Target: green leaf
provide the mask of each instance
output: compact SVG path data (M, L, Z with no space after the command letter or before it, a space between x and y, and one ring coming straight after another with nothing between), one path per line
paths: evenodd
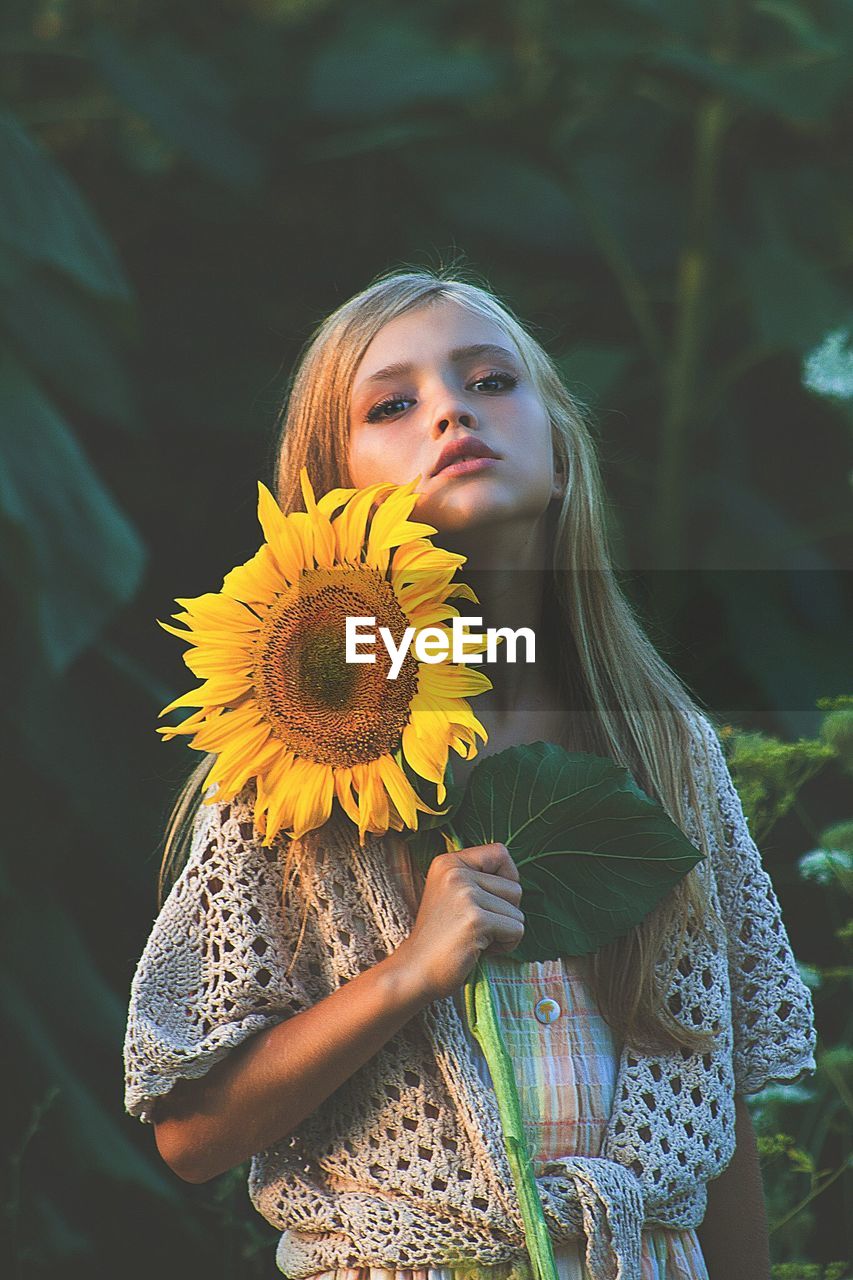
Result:
M34 900L17 897L4 905L0 915L3 928L0 955L11 971L28 951L35 936L41 936L41 945L31 951L19 979L22 992L47 1016L51 1026L72 1042L85 1040L112 1053L124 1034L126 1010L99 970L78 924L65 908L52 898Z
M848 87L850 77L849 60L840 49L829 55L805 57L798 55L758 65L737 65L678 45L658 50L650 59L651 65L677 70L722 93L728 98L796 123L820 121L832 112Z
M100 480L61 415L13 356L0 350L0 405L3 425L0 429L0 515L6 523L0 543L0 568L18 590L31 627L52 672L64 671L95 637L120 606L132 597L141 579L147 553L140 538Z
M657 802L643 792L625 768L604 757L568 752L553 743L537 742L505 750L481 761L473 770L452 826L464 847L495 842L505 843L518 868L522 883L525 935L511 957L522 962L586 954L625 934L645 916L681 877L703 858Z
M360 12L342 25L336 35L324 43L311 68L308 83L308 105L312 111L325 116L351 118L387 113L391 117L418 104L472 100L493 89L499 81L498 64L487 54L478 50L445 47L434 34L409 18L402 22L387 20L367 24Z
M0 1008L11 1030L17 1052L33 1071L60 1090L56 1121L74 1152L78 1171L91 1171L131 1184L174 1203L178 1202L177 1190L160 1171L160 1167L143 1156L131 1142L124 1123L127 1118L114 1106L110 1109L68 1063L65 1045L58 1042L38 1009L28 1002L14 974L0 969Z
M754 838L759 844L779 819L789 812L803 786L823 768L834 756L833 748L817 740L803 739L789 743L755 731L734 733L728 762Z
M118 328L115 315L60 276L26 264L12 287L0 288L0 320L29 365L82 408L116 426L128 428L138 437L142 431L142 424L127 371L118 351Z
M116 95L132 110L147 119L164 138L172 140L204 170L238 186L258 187L266 175L267 159L258 144L235 125L234 91L210 57L182 46L173 34L162 31L145 43L135 42L132 48L123 44L112 30L97 26L87 35L87 50Z
M819 344L804 358L802 380L804 386L817 394L840 401L853 400L853 351L850 346L851 334L849 328L838 328L827 333Z
M0 111L0 239L31 261L46 264L66 274L93 293L127 302L133 300L133 291L110 241L81 195L47 151L30 138L11 114Z
M581 399L597 403L613 392L618 385L634 355L630 347L589 343L578 343L556 358L558 369L572 391Z
M742 254L740 266L757 332L763 343L772 348L797 350L804 353L824 337L829 328L843 324L853 309L853 299L828 276L819 265L781 237L774 237L748 246Z
M763 14L786 28L794 38L799 47L820 54L835 55L840 52L839 45L817 27L799 5L785 0L757 0L753 7L755 12Z
M415 153L399 152L399 159L409 170L413 180L423 192L425 200L437 206L450 224L547 252L568 255L588 242L588 235L574 202L560 180L540 166L504 148L485 144L475 146L425 145Z

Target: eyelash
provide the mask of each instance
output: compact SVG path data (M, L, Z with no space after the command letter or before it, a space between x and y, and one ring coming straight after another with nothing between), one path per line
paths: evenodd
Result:
M380 411L386 407L407 399L407 397L395 393L387 397L373 406L365 416L365 420L370 423L386 420ZM492 371L474 380L476 383L491 380L502 380L504 384L504 389L512 389L517 385L518 379L512 375L496 371Z

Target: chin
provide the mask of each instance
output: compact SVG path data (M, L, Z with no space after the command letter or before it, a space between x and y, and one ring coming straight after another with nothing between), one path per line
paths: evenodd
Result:
M468 495L458 494L434 497L416 509L411 518L422 520L435 526L438 531L446 534L471 532L511 518L514 514L513 505L493 499L489 495L472 493Z

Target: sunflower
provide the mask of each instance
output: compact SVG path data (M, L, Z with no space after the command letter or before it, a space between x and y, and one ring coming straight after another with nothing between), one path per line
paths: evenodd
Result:
M361 489L335 488L316 501L305 467L300 477L306 511L284 514L270 491L259 481L258 517L266 540L247 562L225 574L220 592L176 600L186 611L171 615L186 631L156 620L167 631L190 643L183 661L203 684L165 706L159 715L184 706L201 708L174 727L157 727L164 739L191 733L193 747L218 756L204 783L217 785L207 805L234 798L250 778L256 778L255 826L268 846L282 828L293 839L325 824L336 800L358 828L362 845L366 834L417 828L418 813L439 814L419 795L411 775L435 785L438 805L446 800L445 774L450 746L466 760L477 753L477 736L488 736L465 699L492 687L488 677L460 662L421 663L415 655L414 642L421 628L437 628L449 637L446 621L459 613L450 598L478 599L469 586L451 580L465 557L435 547L428 539L435 527L407 519L417 501L417 478L402 486L384 482ZM345 655L345 618L375 617L377 633L385 625L399 648L407 627L415 631L396 680L388 678L391 661L386 648L377 643L374 663L347 663ZM466 652L475 654L483 645L467 641Z

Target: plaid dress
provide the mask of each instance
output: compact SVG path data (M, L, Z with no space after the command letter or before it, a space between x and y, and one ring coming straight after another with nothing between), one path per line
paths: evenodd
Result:
M493 997L509 1054L513 1060L526 1136L535 1174L546 1160L566 1155L599 1156L613 1100L621 1048L597 1007L587 980L585 956L519 963L508 956L488 956ZM658 1227L642 1231L642 1280L710 1280L695 1229L675 1230ZM310 1280L472 1280L471 1267L402 1268L363 1266L320 1272ZM559 1280L597 1280L586 1267L583 1240L553 1246ZM415 913L422 889L417 872L413 869L405 841L394 841L393 876ZM479 1045L469 1029L461 990L453 995L482 1080L491 1087L491 1075ZM476 1280L508 1280L512 1268L509 1262L475 1269Z

